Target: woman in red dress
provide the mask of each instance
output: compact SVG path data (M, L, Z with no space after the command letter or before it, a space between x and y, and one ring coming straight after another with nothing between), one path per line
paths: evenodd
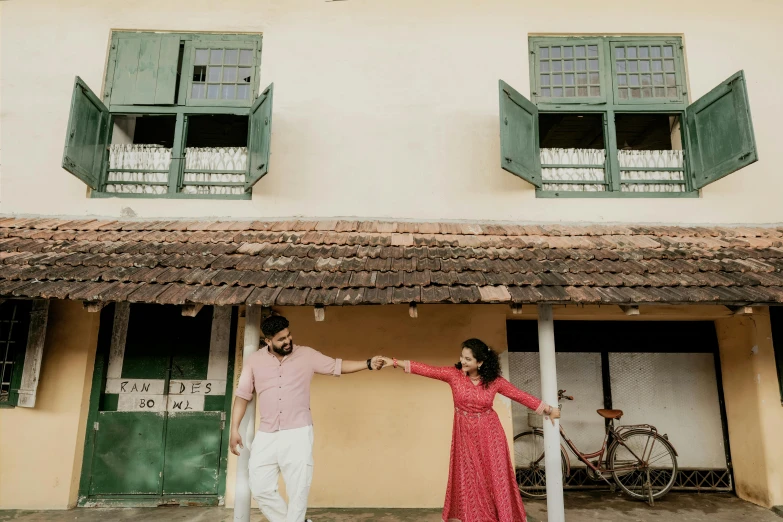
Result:
M518 389L500 375L500 366L497 354L479 339L469 339L463 343L460 362L453 367L435 367L415 362L384 358L385 365L404 368L406 372L447 382L452 390L455 408L448 483L442 516L443 522L527 522L526 514L517 486L506 437L498 416L492 408L495 395L499 393L553 419L560 416L559 410Z

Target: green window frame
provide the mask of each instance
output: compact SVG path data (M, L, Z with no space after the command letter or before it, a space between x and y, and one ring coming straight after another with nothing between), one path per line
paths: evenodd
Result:
M29 332L31 315L31 301L17 300L8 300L0 303L0 407L15 407L18 402Z
M536 186L536 197L553 198L594 197L699 198L699 189L758 160L744 72L740 70L689 106L682 38L672 36L595 37L537 36L529 39L530 100L501 80L499 85L501 149L501 167ZM620 164L620 149L617 142L617 118L626 115L651 115L668 115L679 121L679 130L683 151L675 166L640 167ZM595 128L597 138L603 136L603 163L599 165L587 158L562 164L555 160L542 163L538 120L542 114L569 118L589 116L602 124L602 130ZM560 182L547 178L547 174L562 172L566 166L586 175ZM597 65L575 65L583 58L597 60ZM597 73L580 79L577 74ZM563 87L555 93L555 85ZM565 185L572 188L557 189ZM662 187L673 184L678 187Z
M257 34L169 33L114 31L112 37L103 96L98 96L78 76L75 81L62 167L88 185L91 197L202 199L251 199L253 187L268 171L271 134L272 84L259 94L258 89L262 36ZM197 116L240 116L248 119L247 165L240 168L233 165L222 170L185 168L186 145L190 119ZM109 151L116 120L123 117L148 117L165 116L173 123L173 143L167 169L156 166L140 169L128 169L112 163ZM118 192L116 187L131 187L141 185L152 193ZM225 188L232 193L192 193L185 189L210 191L216 188ZM207 96L211 78L219 96ZM126 177L119 181L113 173L121 173ZM126 179L135 173L140 179ZM209 174L201 179L196 174ZM198 95L202 86L204 97Z

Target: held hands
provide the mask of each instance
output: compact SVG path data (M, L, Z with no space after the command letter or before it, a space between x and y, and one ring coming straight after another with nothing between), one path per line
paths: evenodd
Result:
M373 370L380 370L387 366L391 367L394 366L394 360L391 358L378 355L372 358L370 363ZM397 366L401 368L401 361L397 361Z

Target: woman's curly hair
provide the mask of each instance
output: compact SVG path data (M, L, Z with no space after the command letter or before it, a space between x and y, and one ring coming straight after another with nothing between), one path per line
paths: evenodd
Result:
M497 378L501 375L500 363L498 355L485 343L479 339L475 338L471 338L462 343L462 349L467 348L471 350L475 359L482 364L478 369L478 373L482 380L483 385L486 387ZM459 371L463 368L459 361L455 366Z

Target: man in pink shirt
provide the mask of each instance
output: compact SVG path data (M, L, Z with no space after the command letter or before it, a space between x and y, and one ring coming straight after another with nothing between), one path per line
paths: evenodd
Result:
M232 453L239 455L238 448L244 448L238 426L255 391L257 396L260 425L252 444L249 465L249 472L251 491L262 512L270 522L305 522L308 495L312 479L313 461L312 453L313 431L310 407L310 383L315 373L336 376L366 370L381 369L383 361L380 355L364 361L346 361L331 358L311 348L293 344L287 318L272 315L261 326L266 346L251 356L242 371L232 412L230 446ZM278 491L278 476L282 472L290 503L285 503Z

